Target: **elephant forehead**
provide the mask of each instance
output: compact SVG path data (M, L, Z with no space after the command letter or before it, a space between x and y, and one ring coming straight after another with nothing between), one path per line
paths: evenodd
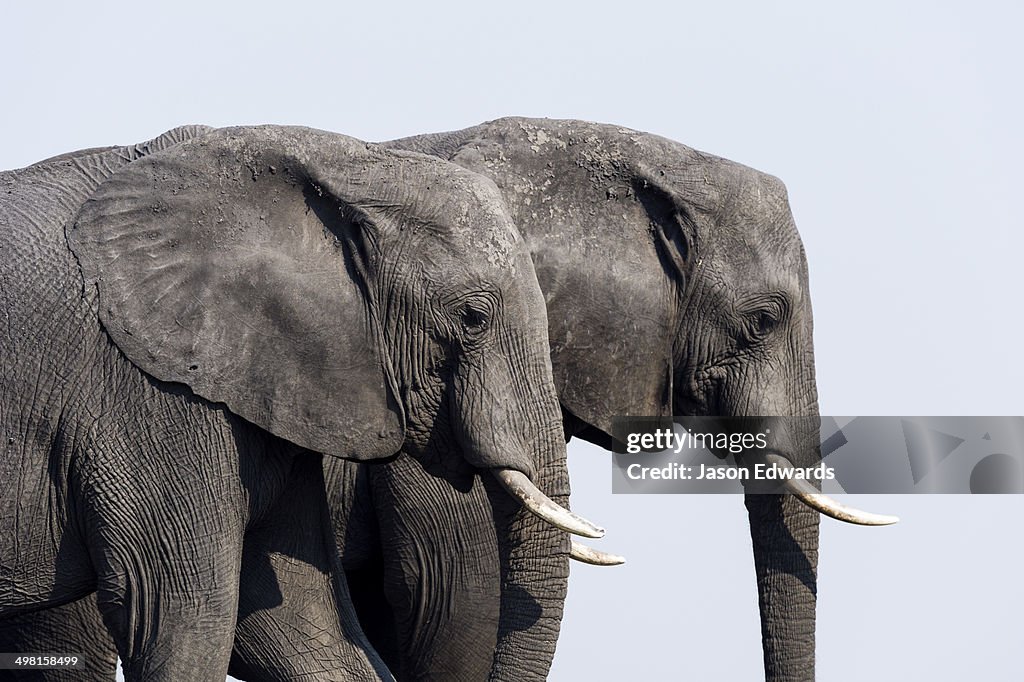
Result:
M370 202L366 207L376 213L388 215L400 234L408 230L417 233L422 232L446 245L453 255L500 268L512 268L518 251L523 251L522 239L497 188L490 179L450 162L414 153L376 148L375 153L396 159L401 167L393 171L404 180L398 184L401 196L385 204ZM420 246L430 250L429 240Z
M712 257L711 268L718 273L720 281L726 288L740 296L761 291L783 291L796 299L805 288L804 277L805 269L798 249L776 249L773 245L741 242L726 249L722 253Z
M711 236L717 241L724 241L737 248L746 243L752 247L751 252L757 254L767 249L774 252L776 258L788 251L797 255L801 250L800 238L789 207L785 185L776 177L725 159L708 157L703 174L704 182L713 188L715 203L703 206L703 211L709 218L717 234Z
M469 255L475 258L482 258L489 266L502 269L513 269L517 254L523 251L523 242L514 224L500 205L493 201L482 202L474 198L461 201L456 209L456 219L452 229L455 242Z
M786 188L782 181L773 176L739 164L723 160L718 166L723 185L727 188L723 193L723 199L727 211L747 220L769 221L773 226L788 222L789 212Z

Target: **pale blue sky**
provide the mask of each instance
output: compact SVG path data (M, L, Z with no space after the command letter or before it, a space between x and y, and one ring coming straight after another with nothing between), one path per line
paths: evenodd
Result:
M0 168L12 168L77 148L141 141L180 124L293 123L328 129L371 140L458 128L506 115L583 118L648 130L776 174L786 182L810 262L821 407L828 414L1022 414L1024 363L1019 359L1022 232L1017 200L1023 185L1021 8L1010 2L861 2L837 10L832 3L625 3L457 3L279 3L20 3L5 9L1 30ZM866 530L823 521L818 624L818 678L828 681L1018 679L1024 560L1017 521L1024 517L1024 499L878 496L847 501L904 518L899 527ZM756 599L745 515L740 497L611 496L609 457L591 447L570 446L575 507L610 529L602 546L628 555L629 565L612 571L576 566L552 679L753 679L761 673Z

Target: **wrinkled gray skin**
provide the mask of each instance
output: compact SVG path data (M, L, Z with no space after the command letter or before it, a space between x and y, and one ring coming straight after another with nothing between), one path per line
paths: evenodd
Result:
M23 651L63 633L70 648L95 647L96 659L109 664L110 651L88 640L74 619L89 619L94 598L120 653L128 680L223 680L237 620L236 666L252 678L374 679L388 674L356 624L338 568L320 462L322 454L368 460L405 452L392 466L412 462L431 479L419 494L432 509L454 502L473 512L460 539L473 550L460 589L474 598L473 645L490 650L504 626L497 559L528 546L540 569L565 578L568 538L527 514L478 472L501 467L522 470L557 500L568 496L561 417L550 374L544 305L528 254L491 183L435 159L387 151L337 135L299 128L177 129L147 144L70 155L0 175L0 364L1 479L10 482L0 500L0 650ZM489 655L472 674L486 676ZM265 633L277 649L261 648Z
M509 118L461 131L402 139L386 145L436 155L493 179L528 243L547 304L554 379L565 414L565 433L609 447L612 417L619 415L818 415L805 255L779 179L663 138L617 127L583 122ZM818 516L791 496L748 494L747 501L759 593L766 678L770 680L813 680ZM543 679L553 654L555 639L542 620L499 637L493 679ZM504 563L503 580L525 590L553 621L562 604L560 583ZM769 446L802 468L820 460L817 430L777 432ZM405 656L403 646L389 647L391 626L378 622L372 600L359 611L369 638L388 660ZM406 569L399 584L415 584L421 577L412 565L390 559L387 539L394 523L386 515L375 520L382 538L381 562L394 570ZM396 494L415 482L399 475L386 480L367 475L371 499ZM325 462L333 508L344 507L336 481L354 478L342 462ZM335 513L337 541L345 554L347 538L363 537ZM366 581L358 570L350 583L358 588L355 599L366 599ZM440 649L462 646L461 642L437 641L419 646ZM532 651L532 656L516 658L516 651ZM392 587L382 589L393 603Z

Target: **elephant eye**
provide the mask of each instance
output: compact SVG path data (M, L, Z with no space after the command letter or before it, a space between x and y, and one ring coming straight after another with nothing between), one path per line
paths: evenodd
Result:
M781 321L774 311L768 310L760 310L747 317L746 328L747 336L752 340L757 340L764 339L777 329Z
M765 311L758 314L755 323L755 329L759 335L766 335L772 331L778 323L778 320L769 312Z
M493 325L492 323L498 313L499 297L490 290L482 290L466 295L450 298L445 304L451 331L465 343L475 344L483 339L486 333Z
M776 332L786 323L790 316L790 307L789 298L784 292L770 292L753 296L738 303L740 324L737 332L741 345L750 345L763 341Z
M487 311L469 306L464 306L459 313L460 321L465 331L470 334L477 334L486 330L489 324L490 319Z

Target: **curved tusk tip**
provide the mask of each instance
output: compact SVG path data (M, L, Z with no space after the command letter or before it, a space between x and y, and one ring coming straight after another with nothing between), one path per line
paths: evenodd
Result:
M621 556L608 553L588 547L573 540L570 549L570 558L579 562L597 566L610 566L621 565L625 563L626 559Z
M496 469L493 473L506 491L521 502L526 509L555 527L572 534L595 539L603 537L606 530L554 502L536 487L524 473L511 469Z
M573 534L593 539L601 539L606 533L605 529L590 522L583 518L574 515L576 523L564 528L562 529ZM567 523L566 527L571 525Z
M858 510L852 510L838 505L833 507L823 508L808 504L822 515L850 524L873 527L878 527L896 524L900 521L899 517L895 516L865 512Z
M783 483L785 489L796 497L804 504L822 514L843 522L866 526L883 526L895 524L899 521L899 517L862 511L842 504L814 488L810 483L802 479L790 478ZM790 470L793 465L784 457L774 454L770 454L765 457L770 463Z

